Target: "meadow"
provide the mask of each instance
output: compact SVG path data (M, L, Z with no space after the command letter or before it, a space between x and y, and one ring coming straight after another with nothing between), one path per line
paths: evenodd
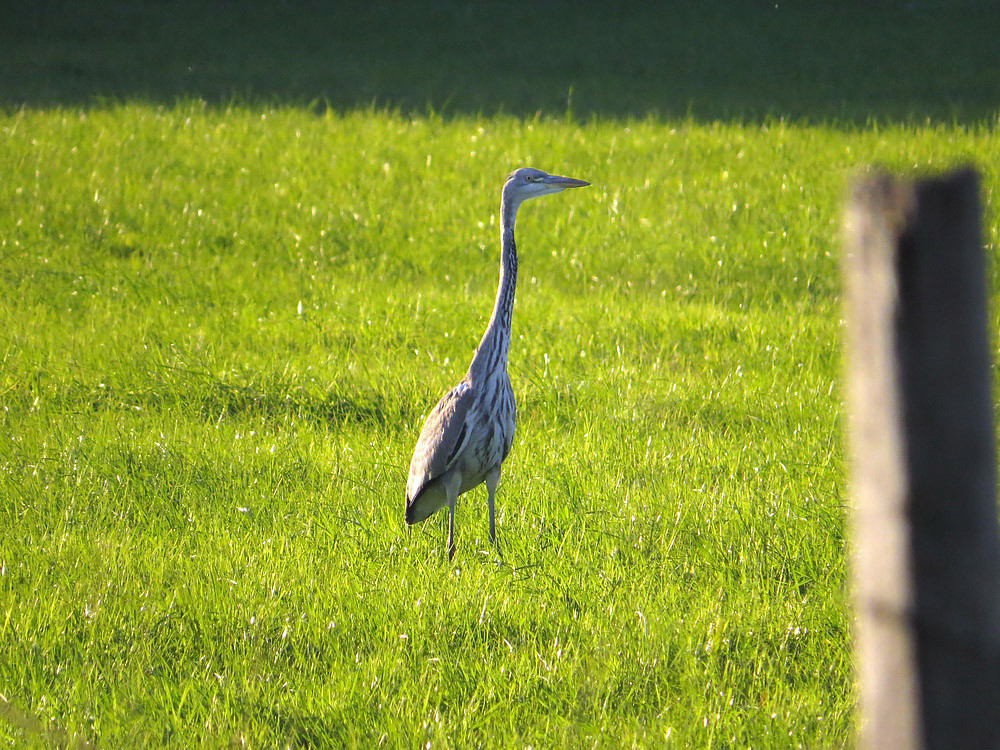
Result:
M6 746L209 747L841 747L851 742L855 719L846 562L839 255L842 204L849 178L873 163L920 173L971 160L982 168L989 252L995 253L999 147L986 6L960 17L966 52L942 66L950 31L913 67L892 62L941 21L942 8L902 12L864 38L893 41L865 90L851 89L851 63L822 69L798 48L748 41L712 65L749 18L783 39L823 38L832 52L841 28L861 28L872 11L848 5L838 26L825 11L765 17L752 2L704 10L723 32L707 50L688 41L689 91L658 80L657 30L684 40L705 20L691 5L672 18L583 17L555 42L563 52L606 38L596 58L550 55L527 89L517 61L484 90L494 66L464 66L484 11L450 3L381 36L383 7L303 20L268 4L255 17L224 4L244 27L243 44L209 46L212 33L238 35L218 19L196 32L194 4L121 3L100 18L67 3L41 3L47 11L20 10L0 85L0 739ZM499 190L508 171L524 164L588 180L593 186L525 204L518 221L520 268L510 372L519 407L518 432L497 498L502 560L489 543L483 487L459 502L456 560L447 562L443 513L408 531L403 521L403 490L411 451L426 412L463 374L489 314L497 282ZM352 67L305 65L321 28L336 29ZM463 40L424 76L394 68L394 53L423 61L436 41ZM497 14L497 24L552 22L570 11L557 2L533 15ZM263 43L283 19L308 43ZM623 64L616 39L651 67ZM736 64L762 53L760 78ZM355 59L366 38L379 54Z

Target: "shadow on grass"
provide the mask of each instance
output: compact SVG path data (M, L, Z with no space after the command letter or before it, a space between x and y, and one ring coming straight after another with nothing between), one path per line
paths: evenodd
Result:
M372 105L422 113L435 110L448 116L503 112L521 116L676 117L754 121L773 117L848 123L903 121L981 122L995 117L1000 106L1000 48L995 39L1000 12L990 0L846 0L834 4L747 0L646 4L593 3L442 0L423 2L270 2L163 0L80 3L67 0L12 3L0 28L0 104L6 107L93 106L108 100L140 100L166 104L190 97L218 104L233 102L305 105L343 110Z
M80 737L71 735L63 729L53 723L44 721L34 714L19 707L4 697L0 695L0 718L16 729L20 730L26 740L47 746L76 749L95 747L91 743Z

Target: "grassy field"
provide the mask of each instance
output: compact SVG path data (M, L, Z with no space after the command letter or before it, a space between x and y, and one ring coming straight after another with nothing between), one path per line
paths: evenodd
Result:
M373 85L372 96L295 77L298 47L243 71L250 52L239 46L188 89L108 63L130 45L87 42L85 30L116 31L55 2L18 17L23 31L0 77L0 407L0 739L7 745L331 747L841 747L852 738L854 700L846 596L838 258L842 200L848 177L870 162L921 172L971 159L981 166L990 217L1000 183L993 77L949 88L968 61L987 63L983 33L930 82L953 97L909 96L931 63L895 68L855 98L834 65L817 94L808 65L797 90L745 89L746 108L709 75L686 102L664 83L648 117L614 109L615 79L601 83L596 62L550 62L534 96L517 97L513 75L472 96L479 68L459 79L450 104L440 97L466 48L450 52L422 89L380 57L357 75ZM463 373L490 311L497 278L499 189L509 169L525 164L590 180L594 186L526 204L517 225L521 263L510 372L520 409L518 433L498 497L502 565L488 541L483 488L460 503L455 564L444 555L444 515L407 532L402 515L406 469L424 414ZM175 5L113 5L113 18L147 19L134 35L171 71L207 44L193 33L169 47L156 33ZM910 14L893 6L895 43L905 48L940 19L937 6ZM575 81L592 102L574 115L558 91ZM251 22L249 39L264 38L277 21L275 5ZM476 11L433 6L461 28ZM635 70L632 87L652 88L656 70ZM638 19L622 20L618 35L648 33ZM971 3L967 32L991 16ZM880 101L873 94L891 78L901 91ZM765 68L801 51L777 48ZM729 24L760 13L745 3ZM998 237L992 217L985 233L992 253ZM694 29L699 15L689 8L678 17ZM781 23L806 27L800 10ZM751 57L759 39L732 52ZM870 10L844 11L858 25Z

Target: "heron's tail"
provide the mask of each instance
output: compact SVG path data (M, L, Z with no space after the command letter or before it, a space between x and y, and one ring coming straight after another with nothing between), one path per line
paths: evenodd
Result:
M447 495L441 481L433 481L419 490L413 498L407 498L405 513L406 523L410 525L421 522L439 510L447 504Z

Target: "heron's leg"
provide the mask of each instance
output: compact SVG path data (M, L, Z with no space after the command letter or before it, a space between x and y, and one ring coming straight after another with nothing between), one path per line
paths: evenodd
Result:
M455 521L456 497L453 496L449 498L449 519L448 542L448 558L450 562L453 558L456 550L454 539Z
M496 538L495 525L495 495L501 472L501 467L498 465L486 475L485 480L488 492L489 528L490 541L499 549Z
M459 491L461 483L461 475L456 471L446 478L444 484L448 500L449 511L448 534L448 557L450 562L453 559L456 549L454 538L455 526L455 513Z

